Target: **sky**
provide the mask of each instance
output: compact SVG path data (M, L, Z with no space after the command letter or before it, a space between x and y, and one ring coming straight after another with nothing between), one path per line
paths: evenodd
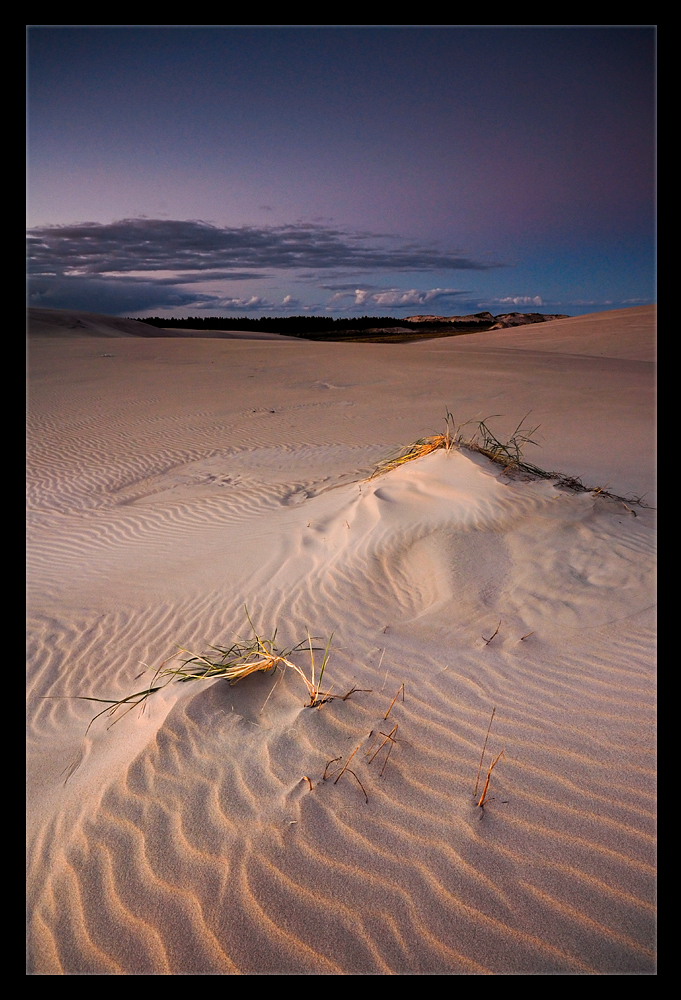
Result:
M125 316L458 315L483 311L581 314L655 302L655 29L650 26L255 26L30 26L28 32L28 304Z

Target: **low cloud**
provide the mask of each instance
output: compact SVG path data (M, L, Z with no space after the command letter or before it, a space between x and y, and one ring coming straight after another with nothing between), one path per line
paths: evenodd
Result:
M34 278L29 281L28 304L35 307L59 309L71 309L117 315L127 314L159 308L166 309L191 307L196 309L203 308L214 308L220 303L217 296L184 292L165 283L92 278L47 276L43 278Z
M247 268L261 273L265 269L323 269L345 267L363 270L485 270L502 265L475 261L460 254L364 233L354 233L322 224L300 224L271 227L221 227L197 220L184 221L136 218L108 224L88 223L30 229L27 236L30 273L35 275L78 276L133 272L213 272L217 269Z
M437 288L426 291L414 289L405 290L396 288L375 290L350 286L340 286L348 289L337 291L330 300L329 304L339 302L352 296L356 307L367 306L374 308L379 307L394 309L403 309L429 305L437 302L444 305L453 300L459 302L460 297L470 293L454 289Z
M225 309L229 311L260 311L272 309L274 304L260 296L254 295L248 298L243 298L233 297L229 298L217 297L210 308L216 308Z
M536 295L534 296L510 296L491 300L495 303L513 305L532 305L541 306L545 304L540 296Z

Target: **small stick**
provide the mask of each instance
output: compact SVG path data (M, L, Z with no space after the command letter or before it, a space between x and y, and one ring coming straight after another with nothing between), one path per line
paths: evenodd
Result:
M487 774L487 778L485 784L482 795L478 803L478 806L483 808L492 770L498 761L504 754L504 750L502 749L490 766Z
M308 782L310 790L312 791L313 789L312 783L310 779L307 775L305 775L299 780L305 780Z
M331 760L327 761L323 775L323 780L326 780L327 776L328 769L330 765L342 759L342 757L338 757Z
M528 633L522 637L520 637L519 641L522 641L527 638L533 634L534 634L534 631L530 631L532 632Z
M404 703L404 682L398 690L389 707L384 717L384 721L387 718L401 691L402 691L402 700Z
M372 693L372 689L361 689L354 687L344 696L340 699L346 701L352 694L357 692L362 693Z
M379 734L385 736L385 738L368 762L371 763L376 756L387 742L390 741L394 742L393 735L398 728L398 724L396 724L391 731L390 734L385 734L381 733Z
M481 637L485 640L486 644L489 644L497 634L499 630L501 623L501 619L495 631L489 639L485 639L487 638L483 636Z
M352 769L348 769L348 773L352 774L356 779L365 796L366 804L368 804L368 796L365 789L360 780L356 774Z
M361 745L361 742L355 749L348 759L346 763L336 778L333 784L337 783L340 778L346 769L347 769L350 762Z
M479 781L486 747L492 723L496 709L494 705L488 728L481 755L478 774L474 791L474 798L477 794Z
M380 659L378 664L377 671L380 671L381 666L382 662L385 652L385 646L382 651ZM386 673L381 691L381 693L384 689L388 674L388 667Z
M395 744L395 740L392 740L382 768L380 772L379 771L379 776L382 776L385 769L386 765L394 744Z

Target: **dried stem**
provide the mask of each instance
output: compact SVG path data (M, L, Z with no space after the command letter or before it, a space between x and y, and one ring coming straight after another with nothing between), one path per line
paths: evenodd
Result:
M346 763L336 778L333 784L336 784L346 769L347 769L350 762L356 753L359 749L361 745L361 742L351 754Z
M404 703L404 691L405 687L404 682L398 690L391 703L386 713L385 712L384 720L386 720L401 691L402 693L402 700Z
M498 761L504 754L503 748L489 767L485 784L481 797L478 803L478 807L483 807L485 800L489 784L491 774L492 770Z
M393 735L398 729L398 723L393 728L389 734L380 733L380 735L384 736L385 738L369 760L369 763L374 762L373 761L377 755L383 747L388 741L395 742Z
M328 775L328 768L334 763L342 759L342 757L338 757L327 761L322 778L322 780L326 780Z
M498 633L501 623L501 619L497 627L492 635L491 635L488 640L483 634L482 638L485 640L486 644L489 644Z
M477 794L480 776L482 768L485 751L492 723L496 709L494 705L489 724L480 759L479 769L474 790L474 798Z

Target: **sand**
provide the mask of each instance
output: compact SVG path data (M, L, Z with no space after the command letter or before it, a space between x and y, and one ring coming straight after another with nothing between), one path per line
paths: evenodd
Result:
M655 879L654 309L641 307L508 330L401 345L315 343L284 338L138 338L101 316L76 330L47 316L29 339L28 974L212 974L447 975L655 974L656 964ZM310 709L304 684L295 673L257 674L233 686L219 680L169 685L114 725L102 717L84 734L99 705L80 696L117 699L140 689L179 645L199 652L250 634L245 604L257 629L290 646L310 633L333 641L323 687L353 696ZM485 418L502 437L529 411L541 447L526 447L527 460L622 496L644 493L648 508L509 474L467 449L436 452L370 480L375 464L421 436L443 431L446 407L460 424ZM482 810L472 795L493 707L483 773L502 748ZM355 752L349 771L322 780L327 761ZM396 725L395 738L371 762L372 741Z

